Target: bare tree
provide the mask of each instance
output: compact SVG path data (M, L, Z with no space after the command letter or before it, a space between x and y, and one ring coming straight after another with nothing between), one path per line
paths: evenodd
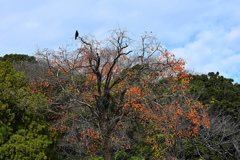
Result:
M195 150L198 155L203 159L222 159L231 160L240 159L240 125L239 121L236 121L233 117L224 115L223 112L215 112L210 115L211 128L207 129L203 129L203 128L199 131L198 135L195 139L194 138L192 143L196 150Z

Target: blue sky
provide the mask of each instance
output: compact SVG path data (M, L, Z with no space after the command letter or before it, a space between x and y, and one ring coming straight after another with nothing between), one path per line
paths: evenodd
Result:
M240 0L167 0L120 0L116 1L112 0L16 0L0 0L0 57L6 54L15 53L33 55L37 48L41 49L46 48L55 49L59 46L64 46L68 45L73 46L77 43L73 38L76 28L81 35L90 33L101 39L107 35L109 30L120 27L129 31L133 35L137 37L141 35L144 31L152 31L161 42L161 44L178 57L185 59L187 62L186 68L200 74L219 71L220 74L228 78L233 78L236 82L240 83Z

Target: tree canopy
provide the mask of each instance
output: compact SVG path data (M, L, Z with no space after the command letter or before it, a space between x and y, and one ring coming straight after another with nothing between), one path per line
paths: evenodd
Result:
M53 132L51 136L51 134L48 130L49 128L47 124L45 119L44 110L46 110L48 105L46 100L41 93L36 94L32 94L31 89L30 91L29 83L23 72L15 72L13 65L9 62L0 62L0 118L0 159L48 159L54 154L50 152L50 147L53 143L54 137Z
M19 64L17 63L30 62L34 63L36 62L36 58L34 56L30 56L22 54L7 54L2 57L0 57L0 61L8 61L12 63Z
M219 72L213 73L215 72L209 72L208 74L196 75L192 75L193 79L191 82L191 92L195 94L198 98L198 100L202 102L204 105L208 105L211 112L221 111L226 113L227 114L231 115L236 118L236 119L240 117L239 115L240 101L239 103L240 93L240 85L236 83L234 85L233 83L233 79L229 79L222 76L220 76Z
M181 147L182 139L186 140L197 134L200 126L204 128L209 128L209 123L207 115L201 111L204 107L198 102L191 98L186 89L189 82L188 74L185 71L184 67L185 63L182 59L178 59L167 50L162 47L157 39L146 32L138 41L134 41L128 36L126 31L120 30L113 30L108 39L103 41L99 41L90 37L79 37L79 47L76 51L72 52L59 47L59 51L44 50L37 53L37 60L45 63L48 67L47 72L48 76L43 76L32 81L32 89L37 92L44 92L49 100L51 106L55 112L53 126L62 133L62 141L58 146L66 157L72 156L93 155L102 155L104 159L109 160L114 159L114 153L127 150L137 150L136 143L148 144L151 157L179 157L184 156L182 152L178 152L176 146ZM163 91L162 80L168 80L168 88ZM182 83L176 83L179 79Z
M93 35L79 36L76 40L79 46L75 51L60 47L56 50L49 49L37 50L35 57L26 55L10 54L0 58L0 159L78 159L89 160L100 159L111 160L170 159L174 160L179 159L240 159L240 125L239 106L240 86L231 79L226 78L217 73L212 72L200 75L192 75L184 69L186 62L162 47L158 39L150 33L146 32L137 40L128 37L128 32L120 29L111 30L109 37L103 40L95 39Z

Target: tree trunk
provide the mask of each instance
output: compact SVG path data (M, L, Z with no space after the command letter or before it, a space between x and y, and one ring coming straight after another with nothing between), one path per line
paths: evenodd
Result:
M112 145L111 136L106 136L104 137L104 141L103 146L104 144L103 151L103 156L104 160L114 160L114 157Z

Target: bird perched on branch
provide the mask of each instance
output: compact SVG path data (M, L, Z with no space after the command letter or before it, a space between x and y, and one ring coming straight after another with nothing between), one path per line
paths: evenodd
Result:
M78 38L79 34L77 30L76 29L75 36L75 40Z

